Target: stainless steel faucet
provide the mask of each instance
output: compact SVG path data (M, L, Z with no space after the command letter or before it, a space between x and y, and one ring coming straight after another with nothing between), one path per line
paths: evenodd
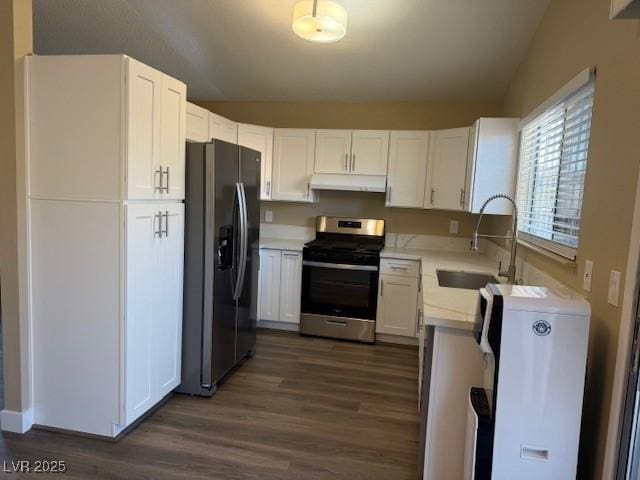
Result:
M502 262L500 262L498 275L507 278L509 284L516 284L516 259L517 237L517 231L518 209L515 201L510 195L504 194L497 194L488 198L481 207L479 217L472 237L471 250L478 251L478 238L511 239L510 263L506 271L502 271ZM508 200L513 204L513 218L512 235L480 235L478 232L486 206L492 201L500 198Z

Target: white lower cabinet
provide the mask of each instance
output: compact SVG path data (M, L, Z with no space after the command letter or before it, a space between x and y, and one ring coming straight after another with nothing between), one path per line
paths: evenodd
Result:
M281 264L282 252L279 250L261 249L260 254L260 286L259 284L260 300L259 304L260 310L259 318L262 320L275 321L279 321Z
M377 315L376 320L376 333L387 334L410 337L416 337L417 331L417 319L418 313L417 302L419 287L419 263L412 261L382 259L380 267L381 274L379 278ZM384 272L392 272L390 274Z
M300 322L301 298L302 252L284 251L282 253L280 292L280 304L279 321L284 322L299 324Z
M125 424L129 425L180 384L181 367L182 309L184 215L184 204L136 204L126 206L127 225L126 230L126 268L127 272L124 349L125 355L124 384Z
M284 251L273 249L260 249L260 284L259 288L260 306L259 320L300 324L300 312L302 269L302 253L298 251Z
M110 437L116 436L156 404L181 382L184 204L176 202L123 204L94 202L62 202L54 200L31 200L31 260L34 279L31 291L34 347L34 424Z
M474 337L474 331L429 325L425 325L422 380L423 384L421 415L425 424L424 435L424 463L420 477L426 479L464 479L464 471L465 437L470 387L483 385L483 359Z

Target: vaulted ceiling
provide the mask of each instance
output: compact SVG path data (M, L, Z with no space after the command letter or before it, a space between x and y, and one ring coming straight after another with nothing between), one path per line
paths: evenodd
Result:
M445 101L498 100L502 97L550 0L337 0L347 9L349 16L346 38L336 44L315 44L300 39L291 30L291 13L296 0L34 0L35 52L40 54L125 53L188 83L189 99L202 100L309 101Z

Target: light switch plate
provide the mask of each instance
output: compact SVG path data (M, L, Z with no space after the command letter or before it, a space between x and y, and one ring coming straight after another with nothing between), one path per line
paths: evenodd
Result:
M457 234L459 230L459 222L454 220L451 220L450 223L450 228L449 230L451 234Z
M585 260L585 266L583 276L583 289L589 292L591 291L592 282L593 268L593 261L589 260Z
M269 210L266 210L265 213L265 222L269 223L273 222L273 211Z
M610 274L608 296L608 303L613 306L618 307L619 305L619 293L621 278L621 274L619 271L611 270Z

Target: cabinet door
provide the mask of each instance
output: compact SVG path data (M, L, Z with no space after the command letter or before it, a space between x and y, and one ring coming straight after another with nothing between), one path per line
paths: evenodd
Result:
M160 144L160 128L162 88L162 74L155 70L130 58L127 61L127 161L127 199L147 199L160 198L159 186Z
M209 113L209 139L219 139L230 143L237 144L237 124L232 121L214 113Z
M428 163L427 184L425 194L425 208L452 210L463 210L464 206L467 162L470 128L459 128L447 130L437 131L432 134Z
M351 130L316 130L315 151L315 165L314 170L317 173L334 174L344 174L350 172Z
M197 142L206 142L210 139L209 134L209 111L194 104L187 102L186 105L186 141Z
M125 419L127 426L145 412L155 403L154 390L154 349L152 333L154 319L153 290L152 292L156 248L160 240L156 233L159 229L158 208L152 205L130 204L126 207L126 297L124 347L124 391Z
M390 133L389 162L388 169L386 206L397 207L422 208L424 204L424 194L426 181L428 152L430 133L423 131L395 131Z
M351 172L356 174L371 175L386 175L387 171L389 144L389 131L367 130L353 130L352 135L351 158Z
M387 275L381 275L379 279L379 291L378 306L376 324L376 332L378 333L398 335L410 337L415 337L416 333L418 282L418 278L403 277Z
M299 324L300 320L301 296L302 256L302 252L284 251L282 253L281 279L280 298L280 310L279 321L284 322Z
M272 200L278 200L300 202L312 202L314 198L310 188L310 180L314 167L315 137L315 130L299 129L274 129L274 136L273 175L272 181L273 183Z
M185 134L186 112L186 84L163 74L162 81L160 147L160 158L162 194L163 199L185 199L185 146L186 139Z
M503 193L515 196L518 155L518 130L519 120L512 118L480 118L470 130L469 157L467 171L467 180L465 210L478 214L482 205L492 194ZM512 204L507 200L499 199L488 204L484 214L512 215Z
M253 149L261 153L261 172L260 195L261 200L271 200L272 178L273 131L273 128L246 124L238 124L238 144L245 147Z
M262 320L279 321L280 297L281 259L281 251L277 250L263 249L260 252L260 283L259 287L260 305L260 313L259 318Z
M162 222L161 229L162 237L157 240L153 255L152 298L152 317L153 375L154 397L157 402L180 384L181 370L183 283L184 237L184 205L180 203L157 205Z

